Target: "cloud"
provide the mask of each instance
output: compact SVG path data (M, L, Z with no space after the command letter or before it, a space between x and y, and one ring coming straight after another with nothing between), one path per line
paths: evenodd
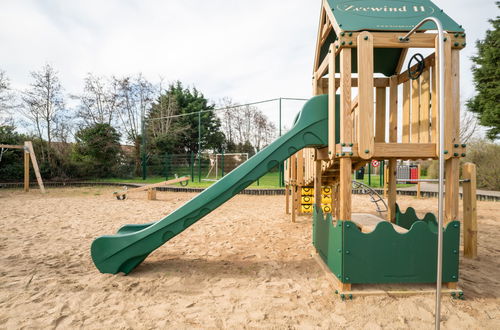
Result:
M50 63L60 72L61 80L68 93L78 93L83 86L83 78L89 71L99 75L123 75L141 72L150 80L158 80L160 76L169 81L180 80L191 85L195 85L214 101L227 95L240 102L252 101L282 96L307 97L311 95L311 75L320 5L321 1L290 0L286 1L255 0L251 1L207 0L139 0L79 1L49 0L45 1L7 0L2 2L0 14L0 39L2 43L0 66L6 71L15 87L22 88L30 83L29 71L37 70L46 62ZM488 24L487 19L493 17L497 10L493 1L434 1L467 30L469 46L462 53L462 92L464 98L472 97L473 93L470 56L474 53L474 41L483 37Z

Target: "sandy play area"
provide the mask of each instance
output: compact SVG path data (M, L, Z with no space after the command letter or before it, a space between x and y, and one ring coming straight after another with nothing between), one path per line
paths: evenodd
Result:
M145 193L136 194L126 201L118 201L111 196L113 188L50 189L45 197L35 190L27 194L17 190L0 190L0 328L89 328L146 329L169 328L298 328L429 329L433 327L434 299L433 295L404 297L379 296L375 297L358 297L351 301L341 301L323 272L311 255L311 219L302 216L294 225L284 213L284 196L238 196L153 253L147 260L128 276L99 274L90 259L89 248L93 239L104 234L113 234L122 224L150 222L161 218L190 198L193 194L158 193L158 201L147 201ZM466 301L443 298L443 324L446 329L500 329L500 203L479 202L479 260L462 260L459 286L464 290ZM436 199L419 200L409 197L399 197L400 206L414 205L418 211L435 211ZM366 196L353 196L354 211L374 212Z

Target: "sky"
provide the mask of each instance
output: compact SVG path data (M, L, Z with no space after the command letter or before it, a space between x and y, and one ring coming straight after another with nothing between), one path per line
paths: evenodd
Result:
M30 71L38 70L47 62L58 71L66 93L77 94L83 89L83 79L88 72L100 75L132 75L141 72L152 82L179 80L188 85L197 86L213 103L227 96L240 103L280 97L308 98L312 95L311 78L321 0L258 0L248 1L226 0L71 0L0 0L0 69L6 71L14 89L24 89L30 84ZM487 21L499 14L494 0L437 0L433 2L466 29L468 45L461 53L461 93L463 102L474 95L470 58L475 52L475 40L483 38L490 25ZM296 111L298 104L290 101L284 109L288 124ZM270 110L274 117L276 105Z

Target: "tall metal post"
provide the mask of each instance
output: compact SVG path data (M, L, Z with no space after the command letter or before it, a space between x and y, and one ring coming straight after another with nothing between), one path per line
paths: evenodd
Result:
M284 164L282 161L279 166L279 178L278 176L279 183L279 187L283 187L284 183ZM280 96L279 101L279 135L281 138L282 132L282 99Z
M198 182L201 182L201 112L202 111L198 112Z
M195 153L191 152L190 159L190 163L191 177L191 181L194 182L194 154Z
M224 177L225 173L224 171L225 169L224 170L225 165L224 160L224 151L222 148L221 155L221 178Z
M445 66L444 47L444 31L440 20L434 17L429 17L424 19L409 32L404 37L400 38L401 43L409 40L409 36L411 35L426 22L430 21L434 22L438 31L438 50L439 94L439 105L438 109L439 113L439 173L438 196L438 228L437 265L436 292L435 315L435 329L440 330L441 312L441 300L442 278L442 262L443 240L444 205L444 146L444 139L445 127L444 123L445 119L444 113L445 105L445 93L444 70Z
M147 163L146 154L146 149L145 151L146 145L145 122L145 117L144 113L142 113L141 118L142 123L141 128L141 150L142 170L142 180L146 180L147 176L147 166L146 161Z

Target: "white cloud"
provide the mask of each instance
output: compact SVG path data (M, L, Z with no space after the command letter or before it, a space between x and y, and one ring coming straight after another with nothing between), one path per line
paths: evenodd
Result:
M46 62L51 63L59 72L67 93L77 93L82 87L82 79L88 71L101 75L118 75L142 72L151 80L156 80L161 76L170 81L178 79L190 85L195 85L214 101L228 95L239 102L252 101L282 96L307 97L311 95L311 74L319 13L320 1L291 0L287 1L256 0L252 1L218 0L207 1L195 0L120 0L102 1L97 0L79 1L51 0L44 1L28 0L4 0L0 5L0 68L6 70L14 86L20 88L27 86L30 80L29 72L38 69ZM487 19L494 17L498 11L493 1L442 0L434 2L467 30L469 46L462 53L462 98L470 98L473 94L470 57L474 52L474 41L482 37L489 26Z

